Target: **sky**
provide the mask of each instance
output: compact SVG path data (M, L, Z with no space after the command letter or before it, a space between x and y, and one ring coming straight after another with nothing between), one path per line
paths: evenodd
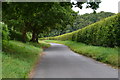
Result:
M102 11L107 12L118 13L118 3L120 0L101 0L102 2L101 1L99 8L95 11L97 12L101 12ZM84 8L86 7L86 4L83 4L83 9L80 9L76 7L73 7L72 9L77 12L78 10L80 15L81 13L81 15L87 13L92 13L94 11L92 9L88 9ZM74 1L75 0L73 0L73 1Z

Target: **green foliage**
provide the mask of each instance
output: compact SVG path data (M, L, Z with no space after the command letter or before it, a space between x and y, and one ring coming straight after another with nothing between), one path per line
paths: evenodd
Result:
M115 15L104 19L100 21L90 25L84 28L78 30L74 32L65 34L59 36L53 37L49 37L45 39L49 39L64 40L73 40L75 41L84 43L92 45L100 46L104 46L111 47L120 46L120 25L119 20L120 22L120 15L119 13Z
M28 44L26 44L18 41L9 41L3 40L3 51L5 52L0 53L1 56L2 54L2 78L28 78L28 75L33 68L34 64L35 64L39 57L39 54L43 51L42 48L38 47L40 48L33 46L32 42L31 44L26 43ZM48 44L45 45L45 42L44 43L44 45L38 44L39 45L43 46L41 47L45 47L47 46L48 48ZM43 42L39 42L42 43L43 43ZM37 45L37 43L35 44Z
M114 13L106 12L101 11L100 13L95 13L97 14L91 13L89 14L87 13L83 15L77 15L77 16L74 20L73 25L66 25L66 27L64 26L65 27L61 26L64 28L56 29L52 30L51 33L45 35L46 37L51 36L55 36L62 35L63 34L72 32L85 27L91 24L101 20L107 17L114 15Z
M2 29L2 39L4 40L8 40L9 38L9 31L7 25L1 22L0 21L0 26Z
M23 40L22 37L22 33L17 31L11 30L10 30L9 34L10 32L9 36L10 34L10 39L13 40L22 41ZM29 41L30 40L26 34L26 41Z
M63 41L49 40L44 40L47 42L58 43L63 44L67 46L74 51L78 53L92 58L105 63L109 64L118 68L118 65L120 68L120 64L118 64L118 52L119 48L109 48L97 46L93 46L84 44L79 42L78 44L78 42L70 41Z
M40 33L44 33L48 34L51 30L57 28L57 29L66 27L66 25L70 25L72 24L75 17L76 17L77 13L75 12L71 9L72 5L71 2L44 2L37 3L39 2L31 3L26 2L22 3L16 2L15 3L9 2L10 3L6 2L5 1L2 5L2 9L3 21L4 22L9 26L9 30L11 27L15 30L19 32L22 32L23 36L22 37L22 41L25 42L26 42L26 36L25 38L27 32L31 32L32 34L33 35L31 40L30 41L34 42L38 42L38 38ZM89 8L96 10L99 6L98 2L93 2L89 3L85 2L90 5ZM61 26L56 26L59 24ZM84 4L83 2L82 4ZM67 32L69 32L68 30ZM79 2L78 3L79 5Z
M92 13L88 14L87 13L83 15L78 15L74 23L73 27L73 31L76 30L83 28L91 24L101 20L105 18L109 17L116 14L109 12L105 12L101 11L100 13L95 13L97 14Z
M120 14L117 14L117 15L107 18L98 22L88 26L80 30L77 34L77 40L78 42L82 42L88 44L90 44L100 46L104 46L111 47L120 46L120 37L118 37L120 34L120 25L119 20L120 18Z
M90 2L92 1L88 2L87 1L81 2L76 0L77 2L78 3L72 2L73 5L75 5L75 7L79 7L81 10L83 7L82 3L83 4L86 3L86 5L87 3L86 8L90 8L93 9L93 12L96 13L96 11L99 7L99 5L101 2L101 0L99 0L99 2L95 1Z
M57 27L56 26L57 24L62 25L71 24L72 20L73 22L73 17L75 16L71 15L72 13L76 14L71 8L70 2L66 3L52 2L47 2L41 3L43 2L37 3L39 2L35 3L25 3L27 2L21 3L17 3L19 2L13 3L8 3L4 2L2 6L3 6L3 21L9 25L9 30L12 26L15 31L17 30L18 32L22 32L23 35L25 35L25 36L22 36L22 40L25 41L26 32L27 34L27 32L31 32L33 36L32 37L31 41L36 42L38 41L38 37L40 33L48 32L52 29ZM7 13L10 12L10 14Z

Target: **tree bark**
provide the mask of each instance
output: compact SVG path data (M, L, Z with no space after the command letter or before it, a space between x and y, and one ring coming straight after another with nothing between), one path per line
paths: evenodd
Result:
M36 35L36 41L38 44L38 32Z
M36 34L34 30L32 33L32 39L29 41L34 42L36 41Z
M26 32L25 27L22 32L22 39L23 37L22 42L26 42Z

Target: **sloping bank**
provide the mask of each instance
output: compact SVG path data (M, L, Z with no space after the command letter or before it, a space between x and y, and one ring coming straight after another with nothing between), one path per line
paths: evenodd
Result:
M3 52L1 53L0 54L2 54L2 78L27 78L34 65L38 59L40 54L41 54L43 50L42 47L49 47L50 45L44 42L40 42L40 44L36 43L24 43L16 41L3 41Z

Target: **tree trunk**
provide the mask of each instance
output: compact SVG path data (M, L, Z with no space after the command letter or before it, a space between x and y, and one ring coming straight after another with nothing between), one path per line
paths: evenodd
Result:
M36 41L38 44L38 32L36 35Z
M36 34L34 30L32 33L32 39L29 41L33 42L36 42Z
M26 42L26 32L25 27L22 32L22 41L25 42Z

